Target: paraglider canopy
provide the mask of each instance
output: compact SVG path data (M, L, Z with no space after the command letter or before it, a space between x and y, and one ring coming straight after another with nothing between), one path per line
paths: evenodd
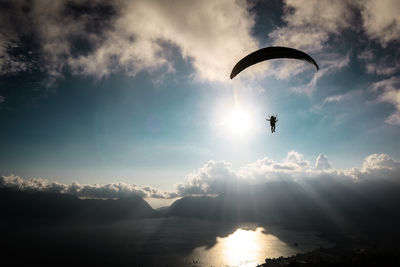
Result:
M248 67L257 63L267 60L271 59L284 58L289 58L307 61L315 66L318 71L319 68L317 63L307 54L299 50L291 48L285 47L275 47L268 47L260 49L248 55L240 60L234 67L229 78L232 79L242 71Z

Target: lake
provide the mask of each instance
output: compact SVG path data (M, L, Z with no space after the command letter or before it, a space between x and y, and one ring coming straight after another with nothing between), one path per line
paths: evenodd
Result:
M289 256L309 251L321 247L329 247L333 245L313 232L300 232L292 231L275 226L270 226L254 223L242 223L238 224L222 222L204 221L195 219L175 218L167 218L165 219L156 219L142 220L129 225L124 224L119 226L120 230L125 228L136 238L130 244L134 253L141 259L145 255L153 262L168 264L176 261L187 266L254 266L265 262L265 258L276 258L282 256ZM138 229L138 233L133 229Z
M285 230L279 230L274 228L275 234L277 230L288 239L284 241L272 233L268 232L267 228L262 227L250 228L243 226L239 226L233 233L225 237L216 237L216 244L211 247L202 246L195 248L189 256L185 260L185 264L192 262L199 266L240 266L253 267L265 262L265 258L277 258L281 256L289 256L313 250L321 246L326 247L331 246L331 244L319 238L314 233L301 233ZM293 241L287 244L288 240Z
M321 246L328 247L330 243L318 237L316 233L292 231L278 227L251 223L232 223L170 217L164 218L134 220L95 224L91 223L81 224L74 223L68 224L8 225L8 230L3 233L1 242L4 247L3 252L17 264L24 262L29 259L29 263L59 262L62 258L65 265L73 266L78 262L84 265L111 266L202 266L206 267L215 266L255 266L264 262L266 258L292 255L312 250Z

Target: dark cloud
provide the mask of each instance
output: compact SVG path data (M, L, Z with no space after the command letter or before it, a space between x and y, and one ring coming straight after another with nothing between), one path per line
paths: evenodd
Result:
M152 72L161 70L167 73L175 72L171 57L177 56L166 52L171 47L176 47L180 57L192 64L198 80L225 81L232 65L246 53L257 49L260 45L252 33L256 21L254 11L246 1L199 1L191 2L176 0L168 3L156 0L144 1L107 1L103 0L89 1L22 1L2 2L0 12L0 22L3 26L0 30L0 75L12 74L38 68L48 75L47 85L51 85L67 71L77 75L87 75L98 78L117 72L123 72L129 75L134 75L143 70ZM321 68L309 84L294 89L298 91L309 93L315 90L315 84L322 76L330 74L347 66L350 59L336 48L331 36L342 36L345 31L351 31L355 34L376 42L380 49L391 46L391 50L399 51L397 44L400 34L399 26L396 10L397 2L388 0L377 6L374 1L355 2L344 0L334 2L326 1L309 1L306 6L302 2L287 0L284 4L282 20L286 23L268 34L271 44L299 48L318 55ZM280 80L308 71L307 65L300 62L284 64L265 64L257 66L246 73L265 73L266 68ZM396 56L385 59L366 63L367 72L387 75L399 70Z
M391 45L381 50L379 46L375 45L367 48L363 51L358 54L358 59L365 64L365 69L368 74L374 74L378 75L387 76L395 74L400 71L400 49L397 48L397 45Z
M18 40L9 39L0 33L0 76L7 75L12 75L21 72L29 71L33 67L33 63L29 61L24 53L20 53L19 48L20 48L20 44Z

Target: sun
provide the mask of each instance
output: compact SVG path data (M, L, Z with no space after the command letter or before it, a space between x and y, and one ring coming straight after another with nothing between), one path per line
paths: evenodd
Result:
M227 134L237 136L244 136L250 131L252 123L252 117L250 113L246 109L239 107L234 107L233 109L229 110L228 110L223 114L222 119L221 125L226 135Z
M229 140L236 143L240 140L240 143L250 141L258 131L259 128L258 121L259 114L257 108L249 102L247 102L235 95L234 99L222 100L215 105L215 107L210 114L212 117L211 123L214 127L215 132L219 136L224 138L224 140Z
M235 108L228 116L226 126L230 132L236 134L241 135L246 133L249 129L251 118L251 117L248 112L240 108Z

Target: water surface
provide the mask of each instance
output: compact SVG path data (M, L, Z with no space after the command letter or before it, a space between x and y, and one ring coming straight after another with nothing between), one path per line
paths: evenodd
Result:
M302 233L280 229L275 227L270 227L272 232L268 232L268 228L253 226L249 228L241 226L232 233L225 237L216 237L216 244L210 247L204 246L195 248L185 260L185 264L200 266L247 266L252 267L265 262L265 258L277 258L281 256L285 257L312 250L321 246L326 247L331 246L328 242L319 238L313 233Z
M71 223L8 225L8 230L3 233L0 244L5 245L5 254L15 259L16 265L21 260L28 259L33 262L54 262L62 259L67 266L70 261L72 267L78 258L81 265L112 266L202 266L206 267L217 266L254 266L264 262L266 257L270 258L293 255L299 252L309 251L320 246L329 246L329 243L319 238L315 233L295 232L272 226L253 223L238 224L185 218L170 217L102 223ZM26 255L22 259L19 255Z

